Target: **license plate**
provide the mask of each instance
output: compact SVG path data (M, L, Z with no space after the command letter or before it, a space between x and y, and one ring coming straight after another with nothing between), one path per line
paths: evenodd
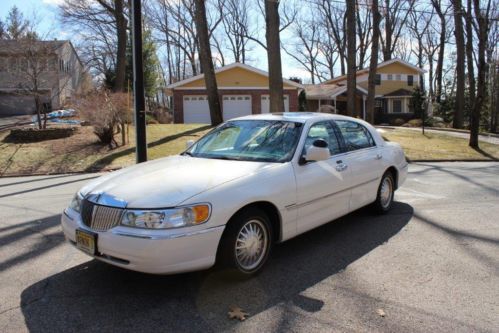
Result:
M86 231L85 230L77 229L76 232L76 244L77 248L88 254L93 256L96 254L97 246L97 234Z

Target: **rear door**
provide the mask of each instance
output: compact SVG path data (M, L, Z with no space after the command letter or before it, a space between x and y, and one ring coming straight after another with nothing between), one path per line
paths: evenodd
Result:
M315 140L322 139L326 141L332 155L330 159L323 161L302 163L298 163L294 165L297 187L297 202L295 207L298 211L298 219L297 232L301 233L328 222L349 212L350 187L350 169L346 167L343 162L343 155L340 148L339 135L332 122L328 121L322 121L312 125L308 131L304 146L302 152L302 157Z
M335 120L335 123L341 134L346 152L344 157L344 161L349 167L351 174L352 189L351 193L350 206L351 211L370 203L376 199L377 191L380 180L384 170L384 166L382 162L382 152L380 148L376 146L375 142L368 129L358 122L347 120Z

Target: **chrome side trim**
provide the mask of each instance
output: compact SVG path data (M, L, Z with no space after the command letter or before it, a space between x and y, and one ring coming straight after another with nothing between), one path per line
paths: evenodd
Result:
M372 182L378 181L379 178L374 178L372 179L367 181L347 188L342 190L330 193L310 200L302 203L288 205L284 207L289 210L292 209L296 209L313 203L330 197L335 195L352 189L356 187L362 186L368 184Z
M115 235L143 239L156 240L169 239L173 239L186 237L198 235L220 230L222 230L225 228L225 224L221 226L213 227L196 231L188 232L179 234L159 235L143 235L132 233L121 231L111 231ZM150 229L153 230L155 229Z

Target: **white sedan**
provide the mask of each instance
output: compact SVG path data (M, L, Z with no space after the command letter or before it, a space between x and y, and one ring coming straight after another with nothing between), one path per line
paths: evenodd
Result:
M282 242L369 204L380 213L388 211L392 205L394 192L406 179L408 165L401 147L395 143L385 142L375 129L364 121L344 116L316 113L295 112L242 117L223 123L194 143L184 153L136 165L100 177L82 188L75 196L62 216L62 227L68 241L84 252L107 263L128 269L149 273L166 274L205 269L217 264L235 269L244 275L258 272L267 260L273 244Z

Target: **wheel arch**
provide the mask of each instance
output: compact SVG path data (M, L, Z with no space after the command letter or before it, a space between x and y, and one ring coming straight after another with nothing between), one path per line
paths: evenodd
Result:
M385 171L385 173L390 172L394 178L395 185L394 189L396 190L398 187L398 171L396 167L394 166L389 166Z
M278 209L274 204L268 201L254 201L256 202L249 203L242 207L233 214L227 223L228 225L238 214L247 209L256 208L260 209L266 213L270 220L272 228L273 236L273 242L279 242L282 238L282 232L281 223L282 219Z

